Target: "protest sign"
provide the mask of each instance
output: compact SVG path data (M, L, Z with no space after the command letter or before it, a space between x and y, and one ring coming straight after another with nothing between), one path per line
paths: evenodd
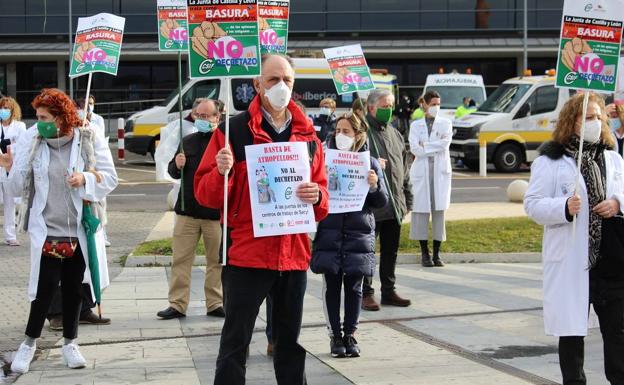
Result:
M189 61L191 78L242 76L260 76L260 61L257 5L256 0L245 0L245 4L232 4L232 0L187 0L188 10L188 23L190 34Z
M186 0L158 0L157 4L159 47L159 51L188 51L188 46L187 10L186 4Z
M375 89L371 75L360 44L354 45L325 49L323 50L329 65L337 92L341 95L358 91L363 91Z
M74 77L96 72L101 72L116 75L117 73L125 23L125 18L106 13L101 13L91 17L79 18L71 61L70 73L69 76Z
M368 175L370 168L370 156L369 152L354 152L329 149L325 151L325 160L328 179L328 189L330 198L329 214L361 211L363 207L370 188L368 181Z
M289 13L289 8L290 0L284 0L278 1L272 0L258 0L258 7L259 15L258 19L260 47L261 54L274 53L286 54L287 48Z
M601 92L614 92L616 87L624 14L621 10L622 4L617 0L565 0L564 5L561 34L557 67L556 87L590 90Z
M254 236L258 237L303 233L316 231L315 219L312 205L305 203L295 196L296 191L299 185L310 181L310 164L307 144L302 142L284 142L245 146L249 187L252 211Z

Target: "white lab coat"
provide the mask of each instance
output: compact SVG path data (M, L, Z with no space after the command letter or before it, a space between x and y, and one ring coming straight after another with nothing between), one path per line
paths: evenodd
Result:
M96 134L101 135L102 139L106 137L106 126L103 117L93 112L92 114L91 112L90 128L96 132Z
M156 165L156 181L169 181L179 184L179 180L175 180L168 175L168 165L178 151L180 143L180 135L179 130L180 124L178 118L176 120L161 128L160 137L160 142L155 151L154 158ZM197 130L191 122L185 119L183 119L182 136L184 137L190 134L197 132Z
M417 213L431 213L430 193L429 158L434 157L434 179L435 211L447 210L450 204L452 169L449 150L452 138L452 121L440 116L435 119L431 134L429 136L425 119L414 120L410 126L409 141L411 151L415 158L410 169L410 174L413 196L413 203L412 212Z
M589 287L588 258L588 244L589 210L586 186L582 176L579 192L582 202L581 210L577 217L576 232L572 234L573 224L566 219L565 208L567 200L574 193L577 168L575 160L567 156L555 160L543 155L532 163L530 183L524 199L525 210L530 218L544 227L542 254L543 264L543 308L545 331L547 335L560 336L586 336L588 327ZM607 199L616 198L620 203L620 207L624 210L624 161L615 151L605 151Z
M12 145L9 147L14 155L16 150L19 145L20 139L26 132L26 125L22 122L16 121L12 121L11 125L4 127L4 131L5 139L11 140ZM7 183L7 178L8 178L6 170L0 166L0 184L3 184ZM3 203L5 198L3 192L4 188L0 188L0 203ZM7 199L12 199L15 198L11 196ZM19 194L15 196L15 197L19 197Z
M43 141L36 150L36 155L33 161L33 176L35 192L31 205L28 230L31 242L31 268L28 295L31 302L36 298L42 248L47 236L47 227L44 221L43 212L46 206L49 187L48 168L50 149ZM111 154L103 140L99 135L95 135L94 149L96 160L96 169L104 179L98 183L94 174L88 172L84 173L86 184L78 189L71 189L71 197L78 214L77 220L78 224L77 230L80 247L83 252L86 266L83 282L92 285L87 253L87 241L85 232L81 224L83 200L95 202L100 201L116 188L118 181ZM9 175L9 184L16 195L21 194L27 172L29 154L34 139L37 134L37 130L28 130L25 136L28 144L20 147L15 155L13 166ZM103 232L101 228L96 232L96 243L98 252L101 290L109 285L108 267ZM80 133L76 128L70 158L70 168L79 171L84 171L84 160L80 154Z

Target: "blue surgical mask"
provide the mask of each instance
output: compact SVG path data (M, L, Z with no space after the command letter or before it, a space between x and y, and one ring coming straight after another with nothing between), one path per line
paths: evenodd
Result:
M610 120L610 126L612 130L616 130L620 129L622 125L620 119L618 118L613 118L611 119ZM0 110L0 114L1 112L3 110Z
M5 121L11 118L11 110L9 109L3 108L1 109L0 110L0 120Z
M199 132L206 133L212 132L216 127L218 125L209 121L199 119L195 119L195 126Z

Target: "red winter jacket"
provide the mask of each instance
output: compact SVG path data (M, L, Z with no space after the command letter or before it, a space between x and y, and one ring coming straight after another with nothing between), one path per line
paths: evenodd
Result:
M244 145L271 143L272 139L261 127L263 118L259 96L249 105L249 111L230 118L230 147L234 155L234 165L229 175L228 194L228 264L239 267L258 268L282 271L298 270L303 271L308 269L311 257L310 244L307 233L255 238L253 234L253 228L245 152ZM223 216L224 177L219 174L216 164L216 154L224 147L225 141L224 126L222 125L214 133L195 175L194 188L196 199L201 205L221 210ZM321 144L312 125L295 103L291 101L288 108L292 116L291 142L316 142L314 155L311 167L311 181L319 184L321 199L314 207L315 221L320 221L328 215L329 199L324 157Z

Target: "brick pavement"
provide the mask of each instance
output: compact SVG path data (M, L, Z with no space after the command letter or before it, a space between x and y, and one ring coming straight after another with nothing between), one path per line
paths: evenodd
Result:
M23 339L23 334L29 311L29 304L27 296L30 263L29 250L30 245L27 234L19 237L22 247L11 247L0 245L0 305L0 355L15 349ZM113 244L108 250L109 268L111 276L111 281L118 275L121 270L119 263L121 257L130 253L137 244L143 241L161 217L163 213L125 212L109 212L109 238ZM62 336L60 332L52 333L45 327L40 345L53 343Z

